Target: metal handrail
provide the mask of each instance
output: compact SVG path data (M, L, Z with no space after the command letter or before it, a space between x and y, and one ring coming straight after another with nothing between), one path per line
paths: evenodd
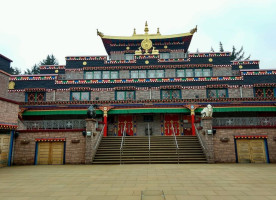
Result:
M105 125L104 125L97 139L96 143L93 148L94 150L98 148L99 143L103 135L104 131Z
M203 142L199 133L195 125L193 124L195 131L201 145L204 150L204 152L207 148Z
M148 124L148 133L149 147L149 163L151 163L151 146L150 135L149 122Z
M176 137L175 131L172 123L172 129L175 141L176 147L178 158L178 165L179 163L179 148L178 143Z
M121 142L120 151L120 166L121 164L122 159L121 159L123 151L124 138L126 134L125 132L126 130L126 122L124 126L123 133Z

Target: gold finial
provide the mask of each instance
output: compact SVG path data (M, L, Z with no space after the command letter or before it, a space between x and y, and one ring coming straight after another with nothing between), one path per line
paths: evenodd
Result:
M160 35L161 35L158 27L157 29L157 34Z
M197 32L197 24L195 28L190 30L190 33L193 34L196 32Z
M133 36L134 35L136 35L136 29L134 28Z
M104 35L102 32L98 31L98 28L97 30L97 35L101 37L105 36Z
M145 26L145 30L144 28L145 34L148 34L149 31L147 22L146 20Z

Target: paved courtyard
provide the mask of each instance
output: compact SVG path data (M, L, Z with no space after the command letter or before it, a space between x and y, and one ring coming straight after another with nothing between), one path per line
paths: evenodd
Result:
M164 193L166 200L216 200L259 200L263 199L268 200L276 199L276 164L270 164L194 164L187 164L185 165L98 165L71 165L49 166L19 166L0 168L0 199L7 200L15 199L18 200L63 200L67 199L86 200L99 200L97 199L116 200L137 200L141 199L141 191L144 191L143 200L151 199L154 200L164 199L162 195Z

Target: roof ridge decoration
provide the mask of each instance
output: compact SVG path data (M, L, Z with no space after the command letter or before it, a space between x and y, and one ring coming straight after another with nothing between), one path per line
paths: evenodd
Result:
M151 34L147 33L149 32L147 21L146 22L145 27L144 32L145 30L145 34L136 34L136 30L134 27L134 31L132 35L133 36L113 36L105 35L97 29L97 35L101 37L103 39L107 39L124 40L144 40L147 36L149 40L150 39L164 39L180 37L187 36L192 36L196 31L197 33L197 24L196 27L190 30L190 32L177 34L167 35L162 35L160 32L159 28L157 28L157 33L155 34Z

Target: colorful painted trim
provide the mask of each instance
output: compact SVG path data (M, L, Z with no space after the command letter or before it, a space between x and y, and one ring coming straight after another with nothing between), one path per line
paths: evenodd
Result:
M26 88L25 91L28 92L45 92L46 90L46 88Z
M269 137L266 135L260 135L254 136L255 135L251 136L234 136L235 139L266 139Z
M159 57L159 55L135 55L135 59L158 59Z
M242 65L255 64L259 64L260 61L256 60L251 60L249 61L231 61L232 63L232 65Z
M44 70L47 69L65 69L66 66L64 65L43 65L39 67L41 68L40 69Z
M11 130L17 129L18 126L16 125L10 125L4 124L0 124L0 129Z
M71 56L69 57L65 57L66 60L107 60L107 56Z
M191 53L190 52L189 57L218 57L231 56L231 53L229 52L215 52L211 53Z
M274 75L276 74L276 70L264 70L260 71L241 71L241 74L245 76L248 75Z
M259 101L268 102L272 102L276 101L276 100L275 96L274 98L217 98L195 99L177 99L167 100L163 99L141 100L106 100L100 101L102 100L92 101L59 101L37 102L22 102L21 105L73 105L81 105L102 104L145 104L166 103L214 103L218 102L221 103L225 102L229 103L248 102L261 102ZM268 108L264 107L260 107L260 108L252 110L253 111L276 111L276 107ZM241 109L246 109L243 111L251 111L244 107L242 107L234 111L237 111Z
M177 107L163 107L159 104L153 104L145 105L147 104L143 105L140 105L144 107L128 108L116 108L109 111L108 110L108 114L123 114L148 113L190 113L189 109L182 106L181 105ZM52 110L26 110L23 114L23 116L35 116L58 115L86 115L87 113L87 108L83 109L66 109L56 110L58 109ZM276 107L274 106L240 106L232 107L234 106L230 107L214 107L214 112L223 112L221 113L230 112L276 112ZM96 110L96 114L102 115L103 111L100 110ZM200 113L203 109L204 108L197 108L195 112ZM91 105L91 102L86 102L86 105ZM185 103L196 103L194 102L189 102L185 101ZM128 101L123 101L126 102Z
M252 86L257 87L275 87L276 85L276 83L261 83L259 84L255 84Z
M177 78L153 78L133 79L95 79L89 80L91 79L75 80L57 80L56 79L55 84L93 84L112 83L135 83L154 82L183 82L212 81L232 81L243 80L243 77L239 76L229 76L225 77L197 77Z
M105 60L104 63L107 64L125 64L132 63L136 63L136 60Z
M36 138L35 141L38 142L61 142L66 141L66 138Z
M158 59L158 62L188 62L191 60L188 58L176 58L172 59Z
M204 64L188 64L184 65L154 65L136 66L114 66L102 67L104 66L98 67L83 67L83 70L116 70L125 69L123 70L132 69L169 69L186 68L201 68L201 67L205 68L214 66L215 67L231 67L231 65L222 65Z
M19 81L34 80L55 80L58 75L47 75L43 76L41 75L37 76L33 76L27 75L29 76L24 76L20 75L22 76L11 76L9 80L15 81Z

